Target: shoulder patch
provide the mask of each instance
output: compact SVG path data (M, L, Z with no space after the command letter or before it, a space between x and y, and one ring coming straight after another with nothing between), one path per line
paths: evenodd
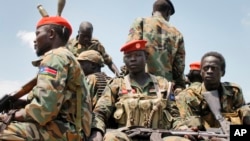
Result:
M46 66L43 66L39 67L39 74L48 75L54 77L56 77L57 73L57 70L51 67Z

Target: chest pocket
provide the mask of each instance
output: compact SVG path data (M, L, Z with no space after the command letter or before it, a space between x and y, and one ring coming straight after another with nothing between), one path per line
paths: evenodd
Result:
M163 127L163 110L166 109L167 99L163 99L166 93L166 91L162 91L160 90L157 82L155 76L151 75L150 76L153 81L154 85L154 89L149 90L148 95L144 95L139 93L132 93L132 90L128 75L127 74L124 78L126 87L128 94L124 95L125 94L119 94L120 98L119 102L116 103L116 110L114 114L114 117L118 123L119 126L138 126L151 127L156 128ZM166 117L169 118L169 116Z

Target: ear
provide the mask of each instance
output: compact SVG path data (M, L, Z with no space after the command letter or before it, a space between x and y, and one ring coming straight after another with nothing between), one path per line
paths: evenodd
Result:
M51 39L55 37L56 35L56 33L54 29L50 29L49 32L49 36Z

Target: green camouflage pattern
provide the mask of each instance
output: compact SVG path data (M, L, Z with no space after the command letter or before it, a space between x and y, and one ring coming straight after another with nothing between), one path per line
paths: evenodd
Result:
M97 73L90 74L86 76L87 78L87 83L89 87L90 92L92 101L92 107L94 108L97 102L100 97L101 92L98 91L101 90L103 91L107 83L111 78L112 77L107 76L106 73L102 72L95 72ZM99 78L100 77L102 78ZM101 85L103 86L100 86Z
M105 133L106 125L106 123L111 116L114 116L115 105L119 100L122 95L126 94L128 94L123 92L127 90L126 88L125 81L123 77L117 77L112 79L111 79L104 90L103 94L97 102L96 106L93 111L93 117L92 128L96 128ZM154 84L151 78L148 78L146 81L144 86L139 86L136 82L132 81L130 82L132 87L137 94L155 96L156 94L156 90L154 86ZM171 117L169 117L171 120L171 124L173 125L169 125L167 126L174 127L179 124L179 112L175 103L174 99L170 98L166 99L168 100L165 100L166 104L167 105L165 110L169 112ZM168 81L164 78L160 76L155 76L159 87L160 91L165 95L168 88Z
M78 55L77 60L87 60L95 63L98 64L103 67L104 65L104 61L101 55L98 51L92 50L89 50L81 52L79 56Z
M91 45L87 46L86 46L79 44L77 39L75 38L73 38L68 41L67 47L77 58L81 52L89 50L95 50L99 52L103 58L105 64L111 64L112 62L112 57L108 54L107 53L105 50L104 46L102 45L98 39L94 38L91 39Z
M201 85L201 82L191 82L189 86L187 86L187 88L194 89L195 89Z
M141 17L135 19L131 26L128 37L127 42L134 40L142 39L147 40L146 50L149 54L149 57L147 61L147 71L155 75L159 75L165 77L167 80L175 82L175 87L185 88L184 70L185 66L185 52L183 35L173 26L160 15L155 13L152 17L141 18Z
M185 119L189 119L195 117L201 117L201 124L206 127L212 127L216 128L220 126L218 122L214 117L207 104L202 93L207 91L203 83L202 84L191 87L189 87L181 92L180 92L178 96L176 96L176 102L177 106L180 111L180 116ZM236 116L239 116L237 110L241 108L245 103L241 88L237 84L228 82L225 82L221 83L221 89L219 90L221 107L222 115L226 118L224 115L229 114L233 115L233 113L236 113Z
M39 66L39 70L37 78L37 84L29 94L27 98L31 102L22 109L25 113L24 118L24 122L12 122L0 135L0 139L9 139L7 140L15 139L17 137L27 140L59 141L60 140L66 141L67 140L77 140L73 138L68 139L69 134L76 134L75 122L76 118L76 106L77 100L81 100L81 112L81 120L82 124L81 128L86 135L86 136L90 136L90 128L92 116L91 109L92 111L89 89L88 89L84 74L81 69L80 65L76 59L73 54L64 47L59 47L48 52L43 56ZM82 99L77 99L77 94L81 94ZM44 71L43 67L50 68L50 70ZM75 92L79 90L79 93Z

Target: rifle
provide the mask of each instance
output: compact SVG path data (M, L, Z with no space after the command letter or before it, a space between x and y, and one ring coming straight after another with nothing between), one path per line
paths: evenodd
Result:
M217 120L218 120L222 130L225 134L229 134L230 130L229 132L230 124L231 123L224 118L223 117L221 113L221 107L219 99L218 91L216 90L212 90L214 91L208 91L203 93L204 97L204 98L206 101L211 111L216 119Z
M139 137L143 137L147 136L150 137L150 140L155 141L153 140L162 141L161 136L163 133L164 135L165 136L172 136L170 135L176 136L193 135L191 136L212 137L225 138L229 139L229 134L224 134L220 132L217 130L218 132L214 131L216 130L206 131L192 131L178 130L174 130L158 129L148 128L137 126L133 127L129 127L119 128L118 130L123 132L127 134L127 136L131 138L134 137L138 136ZM109 129L108 131L111 130L113 129Z
M37 77L35 77L23 86L18 91L8 94L3 95L0 99L0 112L6 112L13 107L14 103L14 102L18 101L19 97L20 98L32 90L35 85L36 85L37 81Z

